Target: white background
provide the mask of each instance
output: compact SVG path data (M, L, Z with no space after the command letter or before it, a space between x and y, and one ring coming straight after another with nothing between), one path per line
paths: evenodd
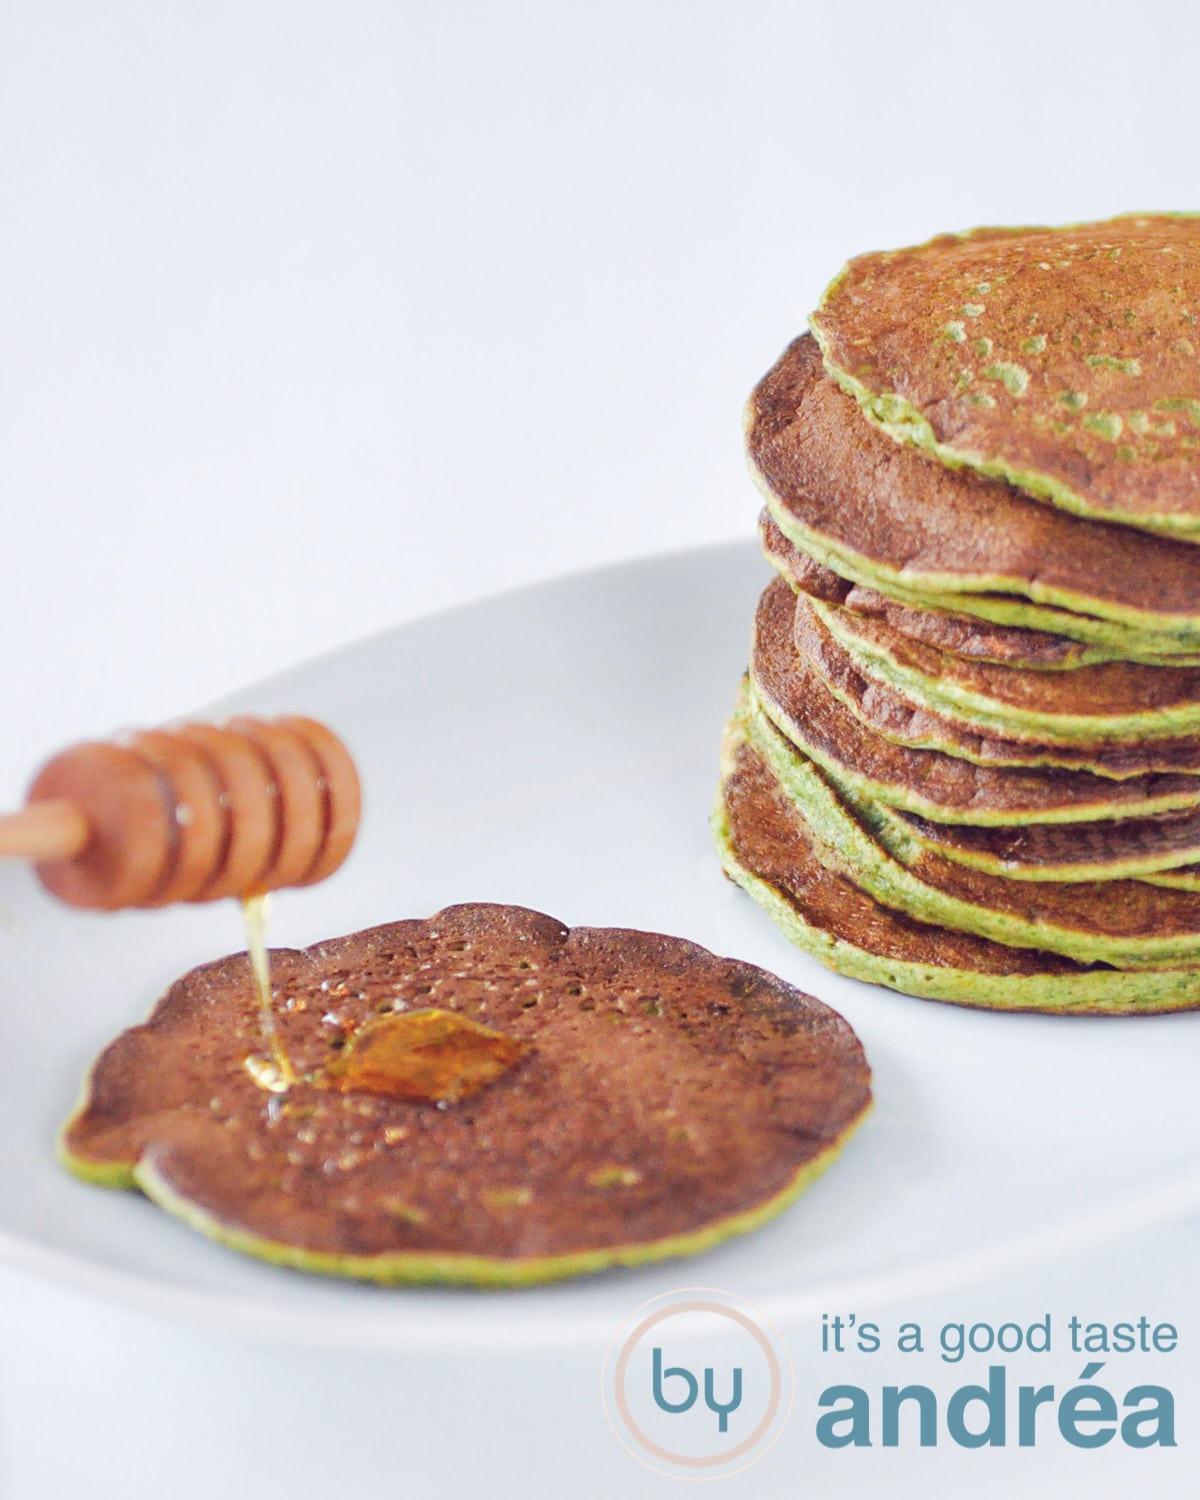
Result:
M757 508L740 450L740 404L848 255L987 222L1064 222L1137 209L1198 208L1200 10L1193 3L1075 4L933 0L824 4L513 0L502 3L10 0L0 4L0 633L3 651L0 805L15 804L40 758L64 742L170 719L264 674L435 608L593 564L751 534ZM144 1377L127 1324L96 1322L95 1379ZM172 1329L142 1330L155 1359L176 1362ZM59 1438L46 1371L45 1441ZM1170 1268L1181 1262L1160 1236L1153 1253ZM45 1316L85 1317L70 1297ZM1112 1266L1094 1272L1110 1296Z
M1059 222L1134 209L1196 207L1200 13L1192 3L834 3L509 0L501 3L6 0L0 7L0 616L6 732L0 741L0 799L12 804L42 757L62 743L171 718L288 663L455 601L600 562L751 534L757 508L740 453L740 404L848 255L983 222Z

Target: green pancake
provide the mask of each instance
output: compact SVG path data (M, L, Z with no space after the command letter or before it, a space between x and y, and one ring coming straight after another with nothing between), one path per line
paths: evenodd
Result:
M1147 883L1167 888L1200 892L1200 862L1175 869L1143 875L1139 877Z
M1073 824L1183 810L1200 806L1200 775L1146 775L1117 781L1079 770L986 765L941 751L902 745L875 732L844 705L793 642L796 598L783 580L776 580L764 591L756 615L750 670L753 700L785 735L839 785L852 793L947 824L1004 827L1028 823ZM839 679L842 693L853 699L866 693L865 682L848 668Z
M1017 828L955 827L902 812L903 824L913 836L947 858L989 874L1015 880L1071 882L1117 880L1161 874L1200 861L1200 812L1192 812L1064 826L1032 823Z
M944 464L1003 479L1062 510L1190 539L1200 538L1200 364L1200 219L1159 213L1058 228L986 229L939 237L915 248L860 256L848 264L827 291L811 321L830 371L877 427L896 440L932 453Z
M139 1188L165 1209L230 1247L297 1269L381 1281L520 1285L703 1250L778 1213L829 1163L870 1106L869 1071L855 1033L835 1011L763 971L675 938L626 930L574 928L522 908L480 904L448 908L426 921L400 922L271 956L275 1022L297 1076L285 1093L265 1092L246 1062L263 1046L256 999L244 953L196 969L173 985L146 1022L120 1035L99 1058L60 1140L60 1158L73 1172L100 1185Z
M788 798L799 810L820 842L836 850L856 883L874 899L921 921L961 930L1004 944L1052 952L1084 964L1102 962L1122 969L1200 967L1200 896L1133 881L1094 883L1026 883L997 878L944 858L915 838L896 815L877 804L844 802L815 767L776 732L747 716L740 727Z
M1179 652L1200 652L1200 549L1167 538L1069 516L1020 493L1005 483L946 467L911 448L899 446L864 422L855 403L824 375L816 343L806 336L794 342L754 391L747 408L747 455L772 517L789 542L843 577L916 608L933 607L975 616L1006 626L1038 629L1109 649L1131 659L1156 659Z
M712 826L724 871L761 905L794 943L839 973L922 997L975 1007L1068 1014L1145 1014L1195 1008L1200 1004L1200 976L1183 970L1123 971L1108 967L1079 965L1053 954L1006 946L972 935L921 922L874 900L860 888L838 853L815 836L798 806L784 794L747 737L739 714L727 729L722 751L722 775Z
M914 748L933 749L983 765L1072 768L1115 779L1164 772L1200 773L1200 738L1190 737L1073 745L1039 743L990 733L966 722L965 716L933 711L903 694L869 670L864 660L849 653L832 635L817 614L814 602L797 594L793 627L794 644L836 698L877 735Z
M1047 631L998 624L964 612L937 607L909 605L840 575L800 550L784 536L766 509L758 522L763 554L796 591L887 624L911 639L974 661L1006 666L1044 669L1076 667L1132 658L1112 647L1097 645ZM1169 665L1200 665L1200 653L1176 653L1166 657L1143 654L1134 659Z
M882 618L869 618L815 599L811 609L863 673L891 687L912 702L983 733L1044 744L1095 746L1115 742L1186 737L1200 732L1200 668L1168 667L1118 661L1058 670L1028 669L969 660L907 637Z

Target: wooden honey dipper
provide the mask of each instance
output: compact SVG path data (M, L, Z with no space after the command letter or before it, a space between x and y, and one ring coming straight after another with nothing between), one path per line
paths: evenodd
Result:
M69 904L100 911L206 901L319 882L341 865L354 843L361 807L360 783L350 754L332 731L309 718L289 717L268 721L240 716L219 727L201 724L132 733L110 743L84 743L62 751L43 766L31 784L24 809L0 817L0 854L33 860L45 889Z

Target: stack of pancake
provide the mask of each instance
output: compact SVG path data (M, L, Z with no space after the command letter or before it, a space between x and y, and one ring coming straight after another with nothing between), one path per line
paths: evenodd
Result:
M724 867L800 945L839 971L925 997L1011 1009L1141 1013L1200 1006L1200 218L1160 214L1054 230L984 230L852 261L826 293L810 334L796 340L755 390L747 410L750 463L765 496L762 543L778 574L759 602L748 678L726 737L715 827Z

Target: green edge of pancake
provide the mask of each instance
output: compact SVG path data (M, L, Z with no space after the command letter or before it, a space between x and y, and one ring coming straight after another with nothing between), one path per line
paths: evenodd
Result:
M1188 797L1172 794L1143 798L1136 802L1106 804L1100 800L1084 804L1067 804L1059 808L1038 809L1035 818L1029 809L968 808L949 816L950 808L922 797L919 791L900 783L885 783L853 771L823 752L805 736L803 726L759 690L752 679L749 688L749 708L762 714L774 727L819 767L837 787L850 794L923 816L932 821L981 827L1019 827L1031 821L1050 824L1087 823L1111 819L1185 810L1200 803L1200 777L1195 795Z
M55 1137L55 1157L59 1164L77 1178L97 1187L139 1191L157 1206L215 1242L271 1264L300 1271L388 1285L457 1285L499 1289L547 1283L619 1267L626 1268L703 1253L728 1239L754 1231L786 1210L833 1162L875 1105L871 1096L857 1116L796 1171L782 1189L763 1201L694 1230L653 1240L548 1256L496 1257L438 1252L399 1252L370 1255L339 1254L310 1250L234 1227L182 1195L156 1171L152 1160L98 1161L71 1150L67 1142L72 1125L90 1103L95 1062L82 1081L75 1104Z
M1152 665L1186 666L1200 665L1200 651L1146 652L1133 657L1125 650L1022 627L1007 627L1019 636L1029 637L1024 655L1010 636L1003 651L990 651L984 643L992 629L1001 629L997 622L984 620L980 615L949 608L945 596L939 602L924 597L920 603L903 601L861 583L854 584L868 595L877 595L903 611L958 621L976 636L970 651L961 653L972 662L1046 671L1068 671L1083 667L1130 660ZM776 551L763 531L760 536L762 553L795 592L832 602L829 595L811 587L792 564L789 554ZM875 610L847 599L843 606L856 616L874 617ZM1056 660L1043 649L1047 638L1059 641L1065 649ZM915 638L953 653L959 648L937 643L918 633ZM810 554L788 542L794 554L816 563ZM903 634L910 634L908 624L902 621L893 625ZM837 574L842 583L851 582ZM771 519L765 510L762 518Z
M1090 749L1100 758L1106 750L1103 743L1095 741L1072 744L1048 744L982 731L976 726L967 725L961 717L909 702L907 706L926 714L932 722L923 733L896 739L896 743L916 749L934 751L987 768L1063 770L1083 772L1108 780L1119 781L1142 775L1169 774L1193 774L1174 771L1161 765L1148 764L1139 770L1114 771L1112 764L1100 759L1084 759ZM873 733L880 733L863 716L861 706L838 684L819 674L828 692ZM1003 744L1003 757L982 754L970 747L971 736ZM859 677L903 696L875 674L865 673L860 662L852 659ZM1156 743L1152 740L1141 740L1138 747L1144 752ZM848 657L852 654L837 641L837 645ZM959 736L949 733L956 728L962 729ZM1115 749L1120 752L1122 742L1117 742Z
M838 853L852 871L855 883L877 901L932 925L958 929L1005 945L1055 953L1083 964L1106 963L1125 969L1200 964L1200 932L1172 936L1116 939L1072 930L968 902L924 883L904 865L905 854L919 852L920 842L884 808L861 803L856 809L863 823L848 811L814 765L763 723L738 710L738 729L766 763L785 794L797 804L817 840Z
M1126 512L1115 508L1100 510L1089 504L1086 496L1053 476L1007 464L998 457L989 457L974 450L959 448L938 440L927 418L904 397L893 391L873 392L846 369L835 365L817 313L809 324L820 346L827 371L842 389L853 396L868 421L895 441L930 454L949 468L967 468L990 478L1001 479L1035 497L1081 517L1120 524L1189 541L1200 539L1200 520L1171 514L1149 515ZM822 308L842 281L843 271L826 289L819 304Z
M1172 738L1193 734L1200 730L1200 701L1110 716L1067 714L1021 709L962 686L949 677L934 677L900 661L880 643L867 640L847 626L844 613L832 609L821 600L812 599L811 608L863 675L875 677L920 706L1001 738L1029 740L1037 744L1092 745L1098 742Z
M1071 976L994 975L948 967L920 965L873 954L806 922L801 910L778 889L738 863L732 848L727 818L721 804L712 824L722 869L742 890L764 909L791 942L839 974L918 997L973 1007L1024 1012L1150 1014L1196 1008L1196 975L1187 971L1087 971Z
M1200 858L1200 848L1152 854L1118 856L1106 862L1088 861L1027 864L984 851L967 849L929 837L916 828L903 824L905 834L945 859L991 876L1030 883L1069 883L1134 879L1146 880L1150 883L1167 884L1173 882L1150 880L1152 876L1169 875L1178 867L1194 863ZM1200 886L1178 885L1183 889L1196 889Z
M755 1230L785 1210L827 1169L871 1110L871 1103L816 1156L803 1165L780 1192L761 1203L690 1232L651 1241L557 1255L503 1258L445 1252L360 1255L311 1251L231 1226L180 1194L156 1172L152 1161L99 1165L68 1151L59 1137L58 1159L70 1172L93 1184L117 1188L134 1188L194 1230L227 1247L275 1265L307 1272L386 1284L441 1284L499 1288L545 1283L619 1267L631 1267L704 1252L729 1238Z
M1077 975L996 975L944 966L925 965L879 956L806 921L800 907L779 889L741 864L735 856L722 784L713 813L712 830L723 871L765 911L793 944L839 974L922 998L985 1009L1062 1014L1151 1014L1193 1009L1197 1006L1197 976L1194 972L1162 970L1135 972L1112 969L1083 971Z
M750 467L769 513L789 541L841 576L916 608L934 608L976 616L994 623L1040 630L1106 648L1123 659L1159 662L1190 652L1200 652L1200 617L1183 621L1044 586L1032 580L993 575L891 569L845 547L804 525L780 502L752 463Z
M1196 892L1200 892L1200 869L1194 864L1180 869L1163 871L1138 877L1146 883L1162 887Z

